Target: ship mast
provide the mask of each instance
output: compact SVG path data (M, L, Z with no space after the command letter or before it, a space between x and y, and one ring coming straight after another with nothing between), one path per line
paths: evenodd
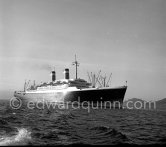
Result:
M76 54L75 57L75 61L71 64L74 65L75 65L76 69L76 80L77 78L77 68L79 65L78 61L76 59Z

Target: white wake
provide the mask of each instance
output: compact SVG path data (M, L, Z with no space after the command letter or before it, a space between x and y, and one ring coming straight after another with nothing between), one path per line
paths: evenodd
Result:
M0 146L16 145L26 145L28 142L29 141L31 140L31 132L30 132L26 129L24 128L20 128L22 129L18 129L18 133L17 134L10 137L6 136L1 136L0 139Z

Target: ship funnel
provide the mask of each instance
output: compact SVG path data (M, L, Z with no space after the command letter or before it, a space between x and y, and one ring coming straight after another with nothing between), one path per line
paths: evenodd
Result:
M55 71L52 71L52 81L53 83L56 79Z
M69 79L69 69L67 67L64 71L64 79Z

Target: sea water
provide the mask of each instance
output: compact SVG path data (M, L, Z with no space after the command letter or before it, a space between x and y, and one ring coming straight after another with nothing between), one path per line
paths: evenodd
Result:
M101 109L90 109L90 112L86 109L81 108L77 109L70 108L66 109L61 109L57 108L49 110L50 109L29 109L26 107L22 107L18 109L13 109L10 105L8 100L0 100L0 145L66 145L80 144L97 145L111 145L124 144L137 145L166 144L166 111L148 110L140 110L118 109L113 109L107 108Z

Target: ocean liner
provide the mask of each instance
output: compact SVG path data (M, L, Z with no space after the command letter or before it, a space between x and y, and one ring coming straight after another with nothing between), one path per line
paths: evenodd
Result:
M34 85L29 85L29 82L25 82L24 87L24 91L16 91L14 92L14 96L26 101L30 101L37 102L43 100L46 102L55 102L59 103L64 102L64 103L69 102L81 102L79 103L85 102L94 103L101 102L99 103L105 102L109 102L114 103L112 102L118 101L122 107L124 97L127 89L127 80L125 85L117 87L112 87L108 85L110 78L112 74L110 76L108 81L106 83L106 77L104 77L102 81L101 78L102 76L99 77L101 70L96 77L96 75L91 73L91 77L89 73L88 72L89 82L83 79L77 78L77 68L79 65L78 60L77 62L76 57L75 55L75 60L72 65L75 65L76 71L76 75L75 79L71 79L69 75L69 70L67 67L64 71L64 79L62 79L56 80L56 73L54 69L51 73L52 77L52 81L47 83L43 83L38 85L36 85L34 81Z

